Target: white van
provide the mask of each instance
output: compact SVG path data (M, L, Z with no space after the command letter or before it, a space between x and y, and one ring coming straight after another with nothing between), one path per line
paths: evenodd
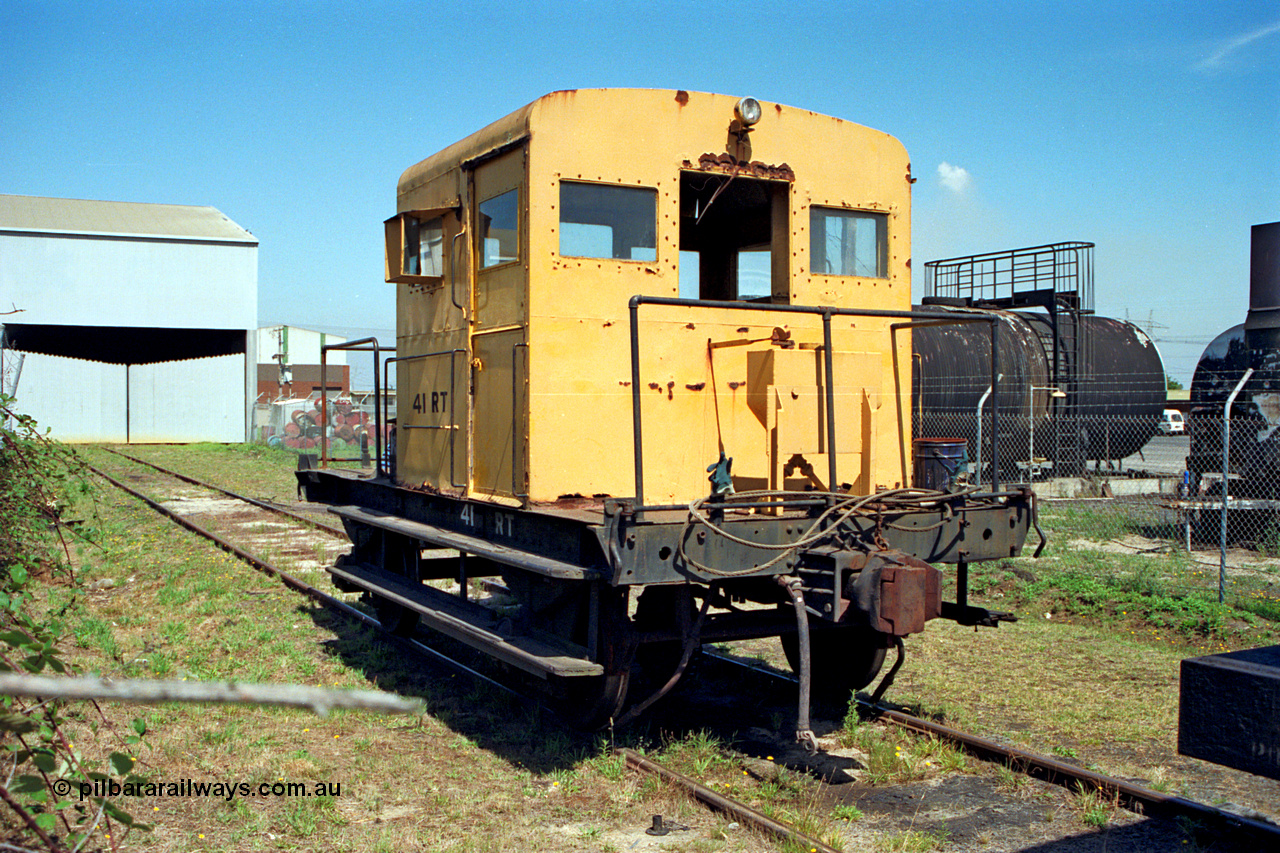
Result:
M1179 411L1174 409L1164 409L1158 427L1161 434L1168 435L1185 433L1185 423L1183 414Z

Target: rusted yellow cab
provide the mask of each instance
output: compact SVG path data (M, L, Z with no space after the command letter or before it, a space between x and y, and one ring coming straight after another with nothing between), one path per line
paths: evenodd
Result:
M892 317L830 316L835 438L829 442L823 316L787 310L794 305L903 311L910 309L910 166L904 147L888 134L802 109L722 95L662 90L575 90L547 95L405 171L398 184L398 214L386 222L387 280L397 282L398 423L396 477L404 485L525 506L564 498L635 495L632 296L698 299L699 305L640 304L635 312L645 501L685 502L709 493L708 470L725 452L735 489L846 488L857 495L910 484L910 332L891 329Z

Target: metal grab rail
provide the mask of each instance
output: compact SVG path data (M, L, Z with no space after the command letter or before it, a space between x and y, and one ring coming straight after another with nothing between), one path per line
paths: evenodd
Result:
M374 358L375 476L382 477L384 473L382 466L382 425L384 420L379 407L379 400L385 408L385 401L379 381L378 363L383 351L395 352L395 348L381 347L375 337L369 337L337 344L321 345L321 403L325 416L325 427L321 431L321 446L320 463L323 468L329 460L327 454L327 415L327 353L331 350L344 350L366 352L373 352Z
M526 352L526 360L529 347L528 342L520 342L512 345L512 458L511 463L512 497L521 501L523 505L527 504L529 499L529 493L521 491L517 476L520 446L517 440L519 433L517 427L519 423L519 373L517 369L517 352L523 348Z
M992 385L997 385L999 315L974 316L934 311L905 311L786 305L700 300L637 294L629 300L632 405L633 413L633 448L635 487L635 514L637 519L643 518L644 494L640 370L639 307L644 304L694 308L815 315L821 315L823 324L825 391L829 488L834 490L838 484L836 459L834 397L834 362L830 319L835 316L876 317L921 321L939 325L987 322L991 325ZM998 416L998 386L991 399L993 417ZM997 438L993 429L992 442L992 458L997 460ZM914 323L898 323L891 326L891 335L899 328L910 328ZM992 491L998 491L998 476L993 474Z
M1226 556L1228 533L1230 464L1229 455L1231 424L1231 410L1238 395L1255 372L1251 366L1244 373L1229 396L1223 409L1222 448L1222 506L1220 522L1220 565L1218 599L1220 605L1225 599L1226 572Z

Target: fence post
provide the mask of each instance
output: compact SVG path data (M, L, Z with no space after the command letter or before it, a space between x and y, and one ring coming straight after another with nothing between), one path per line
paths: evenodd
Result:
M1229 457L1231 409L1238 394L1250 378L1254 368L1248 368L1233 390L1223 408L1222 451L1222 493L1220 527L1220 564L1219 587L1219 604L1225 603L1225 588L1229 487Z

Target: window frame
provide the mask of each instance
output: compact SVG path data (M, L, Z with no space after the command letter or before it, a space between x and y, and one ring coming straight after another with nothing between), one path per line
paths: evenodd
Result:
M639 184L560 178L557 183L556 236L556 255L561 258L577 260L604 261L613 261L630 264L651 265L658 263L659 197L658 187ZM640 191L650 194L652 199L653 231L653 247L631 247L652 249L653 257L649 259L566 253L562 251L564 235L564 188L566 184L571 185L617 189L625 191ZM579 223L571 222L572 225L591 225L600 223Z
M522 245L524 237L524 215L521 196L524 191L520 184L503 190L487 198L477 201L475 205L475 266L477 273L483 274L498 269L521 263L522 259ZM481 231L482 209L484 204L509 194L515 194L515 253L513 257L485 266L485 245L486 235Z
M809 221L810 241L808 249L809 274L843 278L860 278L881 281L891 279L889 246L890 240L890 222L892 218L891 211L812 203L809 206ZM850 217L863 217L883 224L883 235L878 235L877 244L878 253L877 261L878 273L874 275L861 275L857 273L829 272L815 268L815 255L813 251L813 242L816 236L813 217L820 212L826 212L846 215ZM882 256L878 250L883 250Z
M438 218L442 220L442 264L447 273L447 252L443 251L443 247L448 241L443 237L447 232L443 221L448 214L457 212L455 207L432 209L403 211L384 221L384 231L385 247L384 255L385 271L385 281L392 283L405 283L426 286L443 286L445 275L427 275L404 273L406 256L405 252L406 218L412 218L422 224ZM393 257L397 263L392 264Z

